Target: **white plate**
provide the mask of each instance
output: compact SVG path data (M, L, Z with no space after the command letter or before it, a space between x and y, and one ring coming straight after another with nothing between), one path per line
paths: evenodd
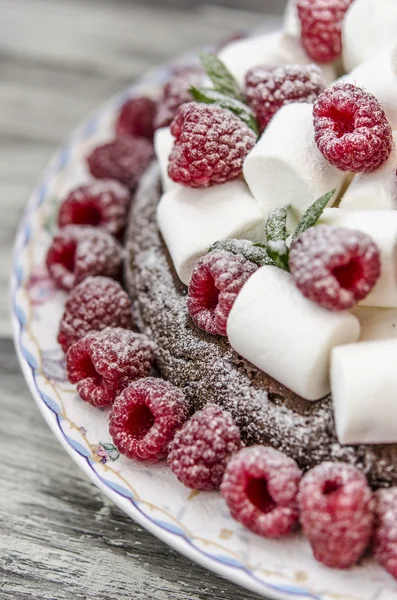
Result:
M89 150L110 137L116 111L127 96L149 92L168 76L170 68L164 68L149 75L127 92L102 108L81 126L50 164L29 202L18 232L12 278L12 312L16 347L22 368L34 398L49 425L64 448L94 483L126 513L159 538L192 560L236 583L269 598L277 600L395 600L397 596L397 583L370 559L364 560L361 566L347 571L333 571L318 565L312 557L309 545L299 533L282 540L265 540L251 533L232 520L220 495L216 493L196 493L184 488L165 465L149 466L135 463L119 455L110 438L107 426L107 411L93 408L80 400L66 380L62 352L55 341L66 295L55 289L47 275L44 263L45 254L55 230L57 208L61 199L70 188L90 180L84 165L84 157Z

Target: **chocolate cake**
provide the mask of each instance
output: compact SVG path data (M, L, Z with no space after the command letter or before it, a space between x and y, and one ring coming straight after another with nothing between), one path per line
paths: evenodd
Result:
M126 283L133 301L134 311L139 328L157 343L157 366L161 376L183 389L193 412L209 402L215 402L230 411L247 445L260 444L271 445L295 459L302 468L307 469L326 460L343 461L359 466L366 474L373 487L384 487L397 484L397 445L368 445L348 446L339 444L335 432L332 405L330 396L314 403L302 399L239 356L231 347L226 338L211 336L200 330L192 323L186 308L187 289L179 280L158 229L156 219L156 206L161 194L161 187L158 164L152 164L140 182L131 212L126 241Z

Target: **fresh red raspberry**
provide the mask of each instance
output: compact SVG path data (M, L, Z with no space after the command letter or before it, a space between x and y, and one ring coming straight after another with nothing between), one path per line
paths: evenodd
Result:
M366 549L370 541L373 525L374 499L370 488L365 477L357 468L347 464L326 462L312 469L304 475L300 485L298 499L300 511L300 519L304 532L312 547L315 558L320 562L331 568L347 568L355 564Z
M298 521L299 515L297 500L298 487L302 474L295 461L273 448L261 446L254 446L240 450L230 461L227 466L221 487L221 492L230 510L232 517L257 534L269 538L275 538L287 534L293 530Z
M165 85L163 89L162 96L158 104L155 120L155 128L165 127L171 124L180 106L193 100L193 98L189 90L192 86L196 87L199 86L203 78L204 72L201 66L191 66L179 69L172 75L170 80Z
M226 466L231 457L240 450L242 445L239 431L230 414L216 405L208 404L200 411L196 412L190 420L178 431L170 445L170 452L168 456L168 463L171 469L182 483L190 488L200 490L212 490L219 489Z
M92 331L100 331L108 327L120 327L126 329L132 329L132 317L131 302L127 294L121 287L119 283L106 277L88 277L72 290L66 302L65 310L59 326L58 341L65 353L71 345Z
M349 171L357 173L374 171L387 161L393 146L392 130L384 111L375 96L352 84L346 83L340 83L329 88L318 97L313 106L315 138L319 150L330 163L342 171Z
M94 332L79 340L69 348L66 357L66 368L69 381L73 384L77 384L77 390L81 398L92 405L98 407L103 407L113 402L118 394L131 382L149 375L154 358L154 344L145 336L125 329L109 327L99 332Z
M87 163L91 174L98 179L112 179L116 180L130 188L134 188L144 172L149 163L154 156L153 146L148 139L140 137L123 135L113 140L94 149L91 154L87 157Z
M265 67L255 67L246 74L245 90L247 101L256 115L261 131L265 129L273 116L283 105L295 102L312 103L326 89L327 85L322 75L322 70L316 65L311 64L307 65L293 65L270 70Z
M110 416L110 426L109 430L115 444L120 452L130 458L153 462L167 456L168 446L177 431L185 422L188 416L188 404L182 391L168 382L160 379L152 378L147 378L136 381L123 390L114 403Z
M379 278L381 267L379 249L371 237L360 231L324 225L308 228L292 245L289 257L289 266L296 285L307 298L330 310L344 310L349 309L368 295Z
M153 139L154 129L154 119L156 112L156 103L150 97L136 97L126 101L123 105L118 116L115 126L115 131L117 136L122 136L127 135L132 136L145 137L149 139Z
M68 196L64 199L60 207L58 215L58 224L60 228L73 224L78 225L90 225L105 230L112 235L119 236L125 228L130 201L131 197L128 189L116 181L110 181L103 180L94 182L77 188L70 192Z
M122 259L122 249L120 244L106 231L78 225L69 225L56 234L48 251L46 261L48 272L57 285L68 292L87 277L101 275L117 279L120 275Z
M301 41L305 50L312 60L321 63L325 63L332 62L340 57L342 49L342 39L341 32L343 19L350 5L353 0L297 0L297 7L298 14L301 24Z
M257 141L255 134L247 125L231 112L216 105L208 105L192 102L181 106L171 126L171 131L176 140L170 156L168 174L173 181L192 187L206 187L213 183L222 183L239 177L242 172L244 160Z
M397 578L397 530L396 526L397 520L397 487L379 490L375 494L375 529L373 541L375 557L384 568L395 578Z
M189 314L196 325L201 329L212 335L227 335L226 330L228 315L240 290L251 275L257 270L258 266L240 256L221 250L213 250L199 260L192 274L188 290L187 306Z

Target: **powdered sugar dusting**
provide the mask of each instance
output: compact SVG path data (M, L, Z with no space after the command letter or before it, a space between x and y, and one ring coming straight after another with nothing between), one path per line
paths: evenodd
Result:
M156 224L155 211L160 194L158 165L149 169L142 180L132 211L127 244L129 260L126 266L127 284L133 300L138 325L158 346L156 357L158 366L162 375L184 390L193 411L210 402L217 403L230 411L247 444L269 444L279 449L297 461L305 469L326 460L340 460L355 464L364 470L373 485L382 486L397 482L397 447L393 445L383 446L341 446L336 438L330 397L315 403L306 402L253 366L235 353L226 340L206 335L192 324L186 309L186 289L177 278Z

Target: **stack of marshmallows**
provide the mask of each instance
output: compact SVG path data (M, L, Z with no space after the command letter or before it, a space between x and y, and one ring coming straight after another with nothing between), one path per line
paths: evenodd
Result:
M193 188L173 182L168 175L168 162L174 139L168 127L157 130L155 140L156 155L160 166L164 193L157 209L158 224L179 278L187 285L197 262L214 242L234 238L261 241L269 213L278 206L290 204L289 227L294 226L310 205L333 188L337 191L322 215L320 223L361 231L371 236L380 251L381 275L375 286L366 298L350 311L330 311L307 299L294 284L289 273L272 266L262 266L247 281L238 295L228 318L227 329L229 341L239 354L308 401L318 401L332 391L337 435L341 444L372 444L397 443L397 268L397 153L394 145L387 162L373 172L353 174L342 171L331 164L317 148L313 124L313 106L308 103L289 103L278 110L245 160L241 178L204 188ZM331 85L344 64L344 74L338 81L353 83L374 95L382 105L397 140L397 0L353 0L342 22L342 60L321 65L324 77ZM219 52L219 56L240 85L251 67L261 65L276 67L313 62L303 49L295 0L290 0L282 30L232 42Z

